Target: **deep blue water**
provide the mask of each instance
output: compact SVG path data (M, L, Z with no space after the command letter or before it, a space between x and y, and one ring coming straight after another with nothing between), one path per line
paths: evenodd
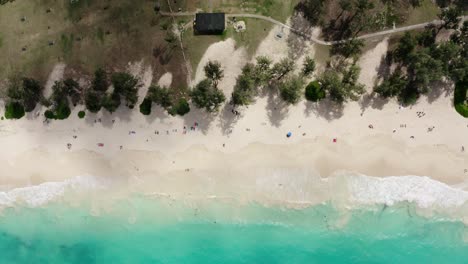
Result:
M292 263L468 263L468 245L463 238L468 232L463 223L418 217L410 205L402 205L374 210L356 210L344 213L327 204L303 209L286 209L253 205L238 206L232 203L211 202L199 206L187 205L147 198L134 198L116 203L109 209L101 210L97 217L90 206L73 206L55 203L42 208L13 208L5 210L0 218L0 263Z

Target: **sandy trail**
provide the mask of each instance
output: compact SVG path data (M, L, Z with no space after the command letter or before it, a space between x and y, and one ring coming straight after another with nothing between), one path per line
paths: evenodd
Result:
M364 84L370 93L375 84L376 84L378 69L381 64L382 60L385 56L387 52L388 48L388 38L386 38L380 42L372 49L363 54L357 63L360 65L361 69L360 75L357 82Z
M204 67L209 60L215 60L220 62L224 71L224 76L223 80L219 83L219 87L223 90L226 96L230 96L236 81L236 77L241 73L241 68L246 62L246 52L244 48L240 48L236 49L236 44L233 39L229 38L229 39L212 44L206 51L200 61L196 70L195 79L193 80L191 85L193 86L205 78Z
M65 69L66 65L63 63L59 63L55 65L52 71L49 75L48 79L44 87L44 95L47 99L48 98L52 95L52 88L56 81L59 81L63 79Z
M158 85L162 87L170 87L172 83L173 76L172 73L168 72L167 72L163 74L158 81Z

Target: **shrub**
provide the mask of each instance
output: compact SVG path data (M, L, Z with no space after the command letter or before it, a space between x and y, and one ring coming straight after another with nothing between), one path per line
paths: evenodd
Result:
M173 115L173 116L177 114L178 115L183 116L189 112L190 112L190 107L186 99L182 98L169 110L169 114Z
M310 83L309 83L306 88L305 95L306 99L310 101L315 102L322 100L326 95L325 91L322 89L321 88L319 83L317 82L319 81L314 81Z
M86 114L85 111L79 111L78 113L78 117L81 119L83 119L84 118Z
M46 110L44 114L47 119L55 119L55 117L54 113L50 110Z
M5 105L5 118L8 119L20 119L25 115L25 111L24 107L21 103L17 102L11 102Z
M454 95L454 103L456 111L462 115L463 116L468 118L468 103L466 102L467 98L468 85L468 81L461 81L456 83Z
M62 120L66 119L70 116L71 112L71 111L68 105L66 104L60 104L55 111L55 119Z
M152 101L149 99L147 98L146 97L140 105L139 108L140 108L140 112L144 115L150 115L151 113L152 105Z
M280 93L281 98L286 102L289 104L295 104L300 100L302 92L303 87L303 83L302 79L298 76L292 76L287 79L281 83L279 87Z

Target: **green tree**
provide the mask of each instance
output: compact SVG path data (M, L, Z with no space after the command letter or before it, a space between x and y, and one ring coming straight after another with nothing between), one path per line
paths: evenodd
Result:
M225 101L225 97L223 93L215 87L210 79L205 79L198 83L191 93L191 97L194 104L199 108L205 108L209 112L217 112L221 104Z
M236 82L232 96L231 102L235 105L239 106L252 104L257 93L256 91L255 82L250 73L246 73L246 67L251 68L247 64L243 69L243 73L237 78Z
M295 65L294 60L293 60L289 58L285 58L281 60L280 61L280 62L274 64L272 70L272 77L276 78L276 80L280 80L289 73L293 71L295 69Z
M12 101L13 102L8 102L5 106L5 118L8 119L20 119L25 115L25 111L23 106L20 102Z
M312 25L316 25L320 22L320 18L322 14L324 9L324 5L325 1L321 0L306 0L299 2L300 3L296 6L296 10L302 12L304 16Z
M174 115L178 115L183 116L189 112L190 112L190 107L188 102L185 98L181 98L174 106L170 108L169 113L170 114L174 116Z
M256 57L256 65L251 64L247 64L243 69L243 74L245 75L249 75L253 78L256 87L263 86L267 84L271 79L273 74L272 71L271 67L272 63L271 59L265 56L260 56Z
M142 103L141 103L139 107L140 111L143 115L149 115L151 114L152 106L152 100L148 98L145 98Z
M78 113L78 117L81 119L83 119L84 118L86 114L85 111L79 111Z
M90 112L95 113L99 112L102 107L103 95L101 92L96 91L92 89L90 89L86 92L85 97L85 103L86 107Z
M205 74L206 77L211 80L215 88L216 87L218 86L218 82L224 77L224 72L221 68L221 64L217 61L212 61L210 60L205 66L204 68Z
M401 94L404 89L408 86L408 81L406 77L402 75L402 74L401 70L396 70L395 72L391 74L389 78L384 79L382 83L379 85L375 87L374 91L381 96L385 98L393 97Z
M100 68L96 70L94 74L94 78L92 82L92 89L96 91L100 91L103 92L107 91L107 90L109 86L107 74L102 68Z
M71 78L69 78L63 81L63 82L66 88L68 95L71 99L73 105L76 106L81 100L81 96L82 90L78 82L77 82Z
M438 60L433 58L429 53L429 49L422 49L415 52L409 57L408 71L410 78L412 84L416 86L417 90L422 93L428 92L428 87L429 83L433 81L440 80L444 76L443 63Z
M138 93L139 83L138 79L130 74L123 72L117 72L112 75L111 80L114 87L113 93L117 95L122 96L125 98L126 104L129 108L133 108L136 103L137 103L138 99ZM113 99L114 102L117 102L117 99ZM120 98L119 100L119 106L120 104Z
M151 101L159 105L165 109L169 109L172 105L171 97L169 89L165 87L161 87L157 85L153 85L148 89L148 93L146 98L150 99Z
M423 32L419 33L416 38L419 45L420 45L424 47L430 47L434 45L435 43L437 33L436 32L434 28L430 27L431 28L426 28Z
M307 56L304 61L302 70L302 74L305 76L309 76L314 72L316 65L314 59L308 56Z
M339 72L331 69L326 70L320 77L319 81L322 85L322 89L328 93L330 99L338 103L342 103L351 100L357 100L359 96L363 94L365 90L362 84L357 83L357 77L359 74L359 67L354 64L349 67L341 76Z
M102 107L111 113L113 113L117 110L121 103L121 99L120 95L116 92L114 90L114 92L108 95L104 96L103 100L102 101Z
M50 119L54 119L63 120L69 117L71 111L69 106L68 95L68 87L61 81L56 81L52 88L52 94L49 100L51 103L52 108L46 111L46 117Z
M279 87L280 95L283 100L289 104L296 104L300 100L302 93L303 85L303 81L301 77L297 76L292 76L281 82Z
M395 60L399 62L408 62L409 58L409 55L415 50L417 43L416 39L409 33L407 31L402 38L400 40L396 49L395 48L394 56Z
M306 86L305 95L306 99L310 101L315 102L322 100L326 95L325 91L321 88L319 82L317 81L312 81Z
M336 55L337 54L344 56L346 58L352 57L356 57L361 54L364 43L363 41L355 38L352 39L347 41L341 42L332 46L331 52Z
M39 101L41 100L43 88L39 83L39 82L34 79L30 78L22 78L21 84L19 87L17 84L10 86L7 93L10 98L14 100L19 100L24 107L24 109L27 113L33 111Z
M332 100L341 103L345 101L346 97L345 98L345 93L343 89L344 88L342 84L341 79L338 72L328 69L330 70L327 70L320 76L319 81L322 85L323 90L327 92Z
M463 10L457 7L447 7L449 8L442 9L441 14L440 12L439 17L443 22L439 29L445 28L446 29L458 29L459 24L461 19L459 18L462 14Z
M436 60L440 61L442 64L442 75L449 77L453 69L457 66L455 65L460 53L460 46L451 41L446 41L437 46L434 45L430 50L430 56ZM468 58L464 58L465 62Z

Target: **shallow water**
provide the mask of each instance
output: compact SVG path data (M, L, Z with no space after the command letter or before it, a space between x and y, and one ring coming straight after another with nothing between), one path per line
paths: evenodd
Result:
M115 201L110 205L104 206L91 203L76 205L54 202L39 208L16 207L4 210L0 219L0 241L1 263L468 263L467 228L461 222L444 220L440 217L424 218L417 215L412 204L400 203L393 206L351 210L337 209L330 204L320 205L302 209L291 209L213 200L198 203L174 201L170 199L136 196L129 199Z

